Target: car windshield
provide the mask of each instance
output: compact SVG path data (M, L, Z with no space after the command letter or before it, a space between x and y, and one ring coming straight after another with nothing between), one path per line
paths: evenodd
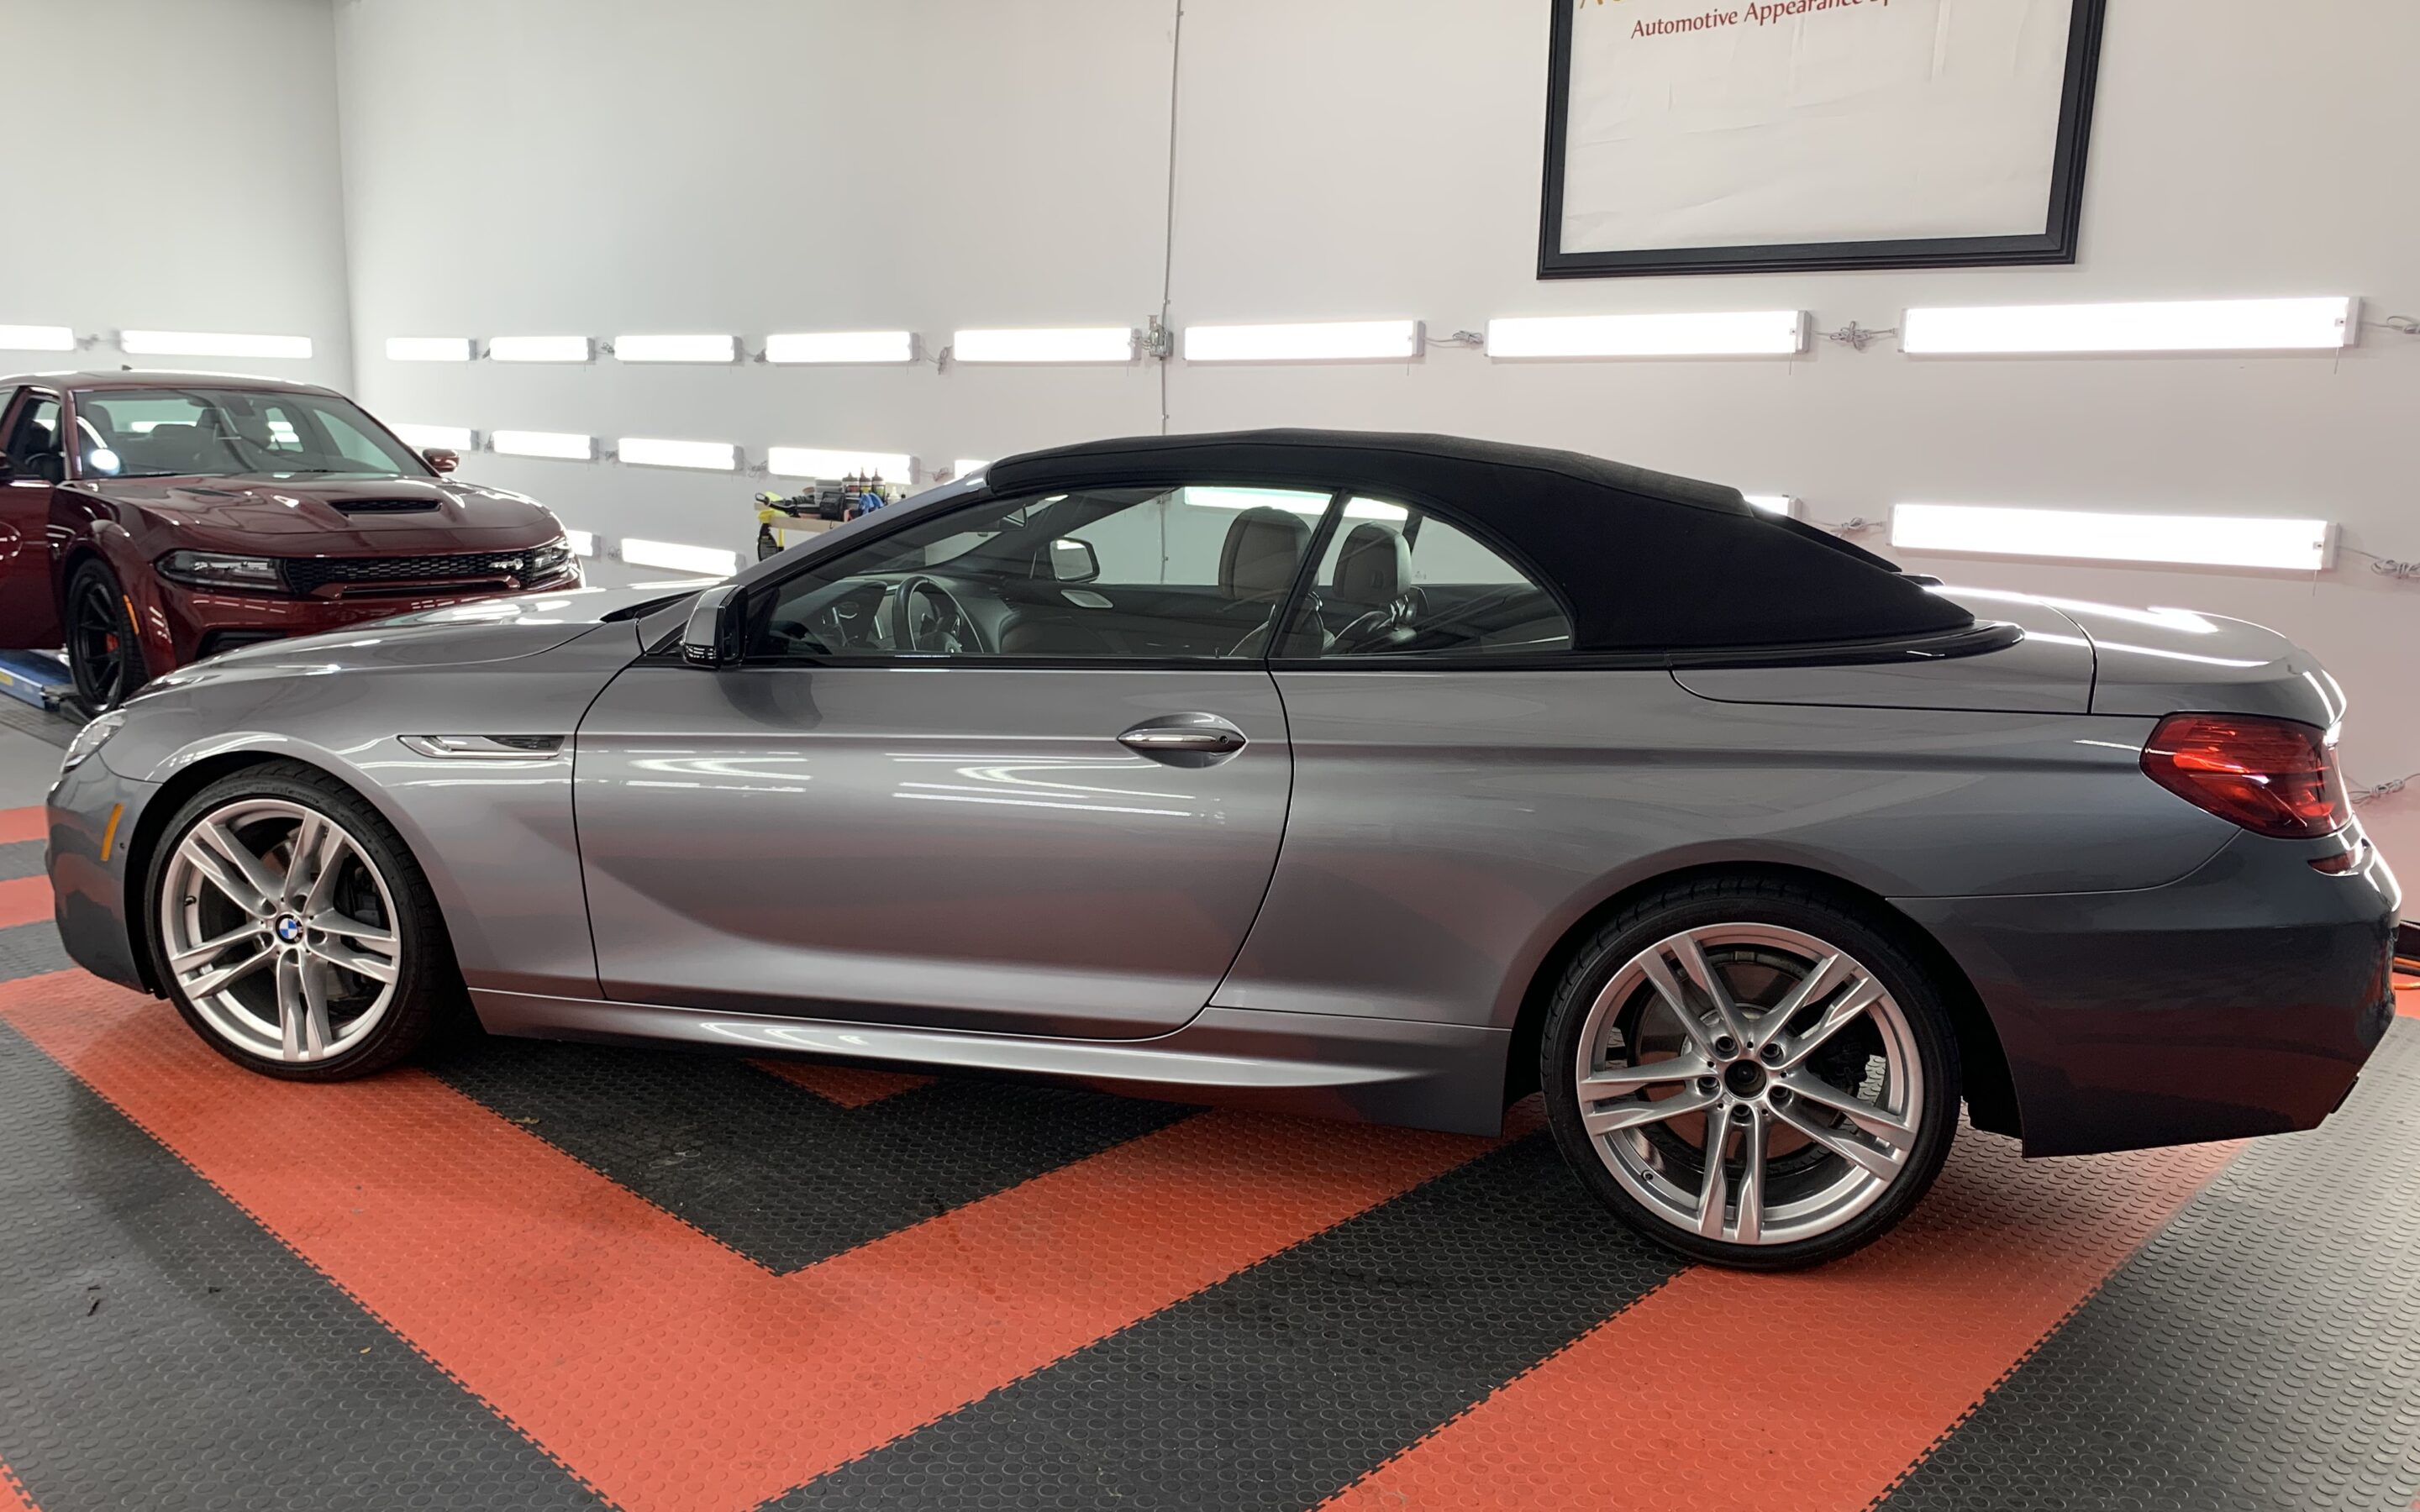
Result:
M83 475L88 478L339 475L383 477L429 475L426 464L349 401L334 395L260 390L183 387L89 390L75 395L76 428Z

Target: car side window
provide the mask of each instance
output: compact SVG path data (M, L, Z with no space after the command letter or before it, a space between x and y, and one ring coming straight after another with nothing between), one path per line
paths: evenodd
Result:
M1281 656L1330 659L1539 656L1567 653L1573 648L1572 624L1555 598L1528 573L1465 530L1419 508L1357 496L1347 500L1308 595L1296 609Z
M60 437L61 407L56 398L29 394L19 407L7 441L6 453L15 477L30 479L39 478L55 484L64 477L64 456Z
M1325 492L1188 486L1097 489L980 502L908 526L784 579L752 608L746 658L754 662L861 660L901 657L1179 660L1256 658L1264 655L1272 621L1298 576L1318 521L1331 501Z

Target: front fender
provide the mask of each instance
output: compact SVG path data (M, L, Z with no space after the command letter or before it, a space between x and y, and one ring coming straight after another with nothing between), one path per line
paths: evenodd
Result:
M465 980L474 987L593 997L597 990L572 815L572 735L595 694L636 654L636 633L629 625L608 625L545 654L499 662L197 683L146 695L130 704L128 724L95 758L121 777L156 787L138 843L155 845L175 808L221 774L249 761L291 760L322 770L345 782L389 823L423 870L445 919ZM426 757L401 743L402 734L560 734L565 744L557 754L501 762L465 762Z

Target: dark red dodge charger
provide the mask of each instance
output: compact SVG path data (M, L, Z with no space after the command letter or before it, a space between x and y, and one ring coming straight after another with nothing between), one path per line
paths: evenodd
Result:
M349 400L325 388L262 378L123 371L0 378L0 649L66 648L78 696L94 711L114 705L155 674L237 645L318 631L473 597L579 584L579 566L553 515L526 497L451 480L452 453L416 453Z

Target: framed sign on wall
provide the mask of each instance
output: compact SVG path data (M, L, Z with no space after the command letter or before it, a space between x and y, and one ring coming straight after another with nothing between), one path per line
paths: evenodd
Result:
M2071 262L2074 257L2104 0L1553 0L1541 278Z

